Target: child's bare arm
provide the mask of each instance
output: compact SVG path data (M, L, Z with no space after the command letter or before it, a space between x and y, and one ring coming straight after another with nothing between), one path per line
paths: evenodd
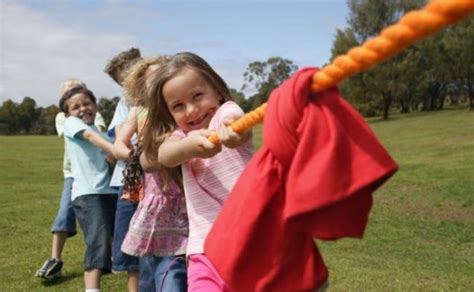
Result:
M160 147L158 152L158 162L167 167L175 167L183 163L192 158L209 158L221 151L221 144L216 145L209 141L207 137L210 135L210 131L206 130L199 130L193 134L184 138L173 136L169 137Z
M137 112L137 108L133 106L130 110L126 120L124 123L116 128L116 139L113 146L113 155L118 159L124 160L128 158L131 150L129 147L131 138L135 132L136 134L137 126L137 118L136 120Z
M113 150L113 144L109 142L96 132L89 130L85 130L81 132L82 139L88 141L94 145L111 154Z
M155 171L157 170L157 166L152 164L146 155L146 153L144 152L142 152L139 158L140 160L140 164L142 168L145 172L150 172Z

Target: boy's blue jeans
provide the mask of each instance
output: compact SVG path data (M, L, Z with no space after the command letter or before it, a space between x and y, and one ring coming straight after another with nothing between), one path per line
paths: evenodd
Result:
M115 221L113 241L112 249L112 272L120 272L124 271L129 272L135 272L139 270L139 258L137 257L126 254L121 251L121 246L123 242L128 231L130 222L133 215L136 209L137 205L128 201L121 199L123 188L121 187L118 191L117 209L115 215Z
M112 246L111 246L114 227L114 221L116 206L117 194L92 194L77 197L73 202L73 208L82 230L86 247L83 265L85 270L96 269L100 269L104 272L109 272L111 269Z
M64 183L59 207L57 214L51 229L51 233L58 232L68 232L68 237L74 236L77 232L76 227L76 217L73 208L71 198L73 180L72 176L64 179Z

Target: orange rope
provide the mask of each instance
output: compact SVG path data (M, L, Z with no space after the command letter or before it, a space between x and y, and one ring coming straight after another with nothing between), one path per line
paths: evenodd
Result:
M258 107L254 110L246 114L239 119L233 122L230 126L236 133L241 133L250 128L263 121L263 117L266 109L267 103L264 103ZM219 139L216 133L214 133L207 138L215 144L219 144Z
M421 39L438 31L445 27L461 20L469 16L474 10L474 0L431 0L423 9L412 11L406 14L396 23L384 29L379 36L365 42L360 46L350 49L347 54L336 57L331 63L315 73L312 79L311 90L315 93L320 92L335 86L344 79L352 75L370 67L396 54L416 41ZM262 122L266 107L266 102L258 108L232 123L231 126L236 132L242 132ZM218 139L217 134L213 134L208 138L214 143L218 143Z

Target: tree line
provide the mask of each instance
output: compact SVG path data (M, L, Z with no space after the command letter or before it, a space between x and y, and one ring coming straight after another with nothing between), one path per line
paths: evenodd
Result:
M390 112L433 111L443 109L447 103L454 105L467 103L470 110L474 110L474 16L416 43L388 60L364 72L359 73L341 82L339 88L342 95L365 117L379 116L388 120ZM331 60L353 48L378 35L383 29L396 22L407 12L427 5L425 0L393 0L389 1L371 0L348 0L349 13L346 27L336 31L331 51L332 55ZM245 99L242 93L234 92L242 106L247 111L266 101L271 91L298 69L291 60L273 56L266 61L250 63L244 75L244 85L241 90L253 86L257 93Z
M0 107L0 134L27 134L50 135L56 134L55 123L55 117L60 111L59 107L55 105L51 105L47 107L38 107L35 100L30 97L24 97L20 103L13 102L12 100L6 100ZM109 124L113 116L119 97L110 98L102 97L98 101L98 108L103 117L106 124Z
M474 16L425 39L404 50L395 56L369 70L356 75L340 83L340 92L365 116L381 116L386 120L389 116L390 111L397 110L403 113L418 110L427 111L442 110L447 102L454 104L468 102L470 110L474 110ZM346 28L337 30L332 49L333 58L377 35L384 28L396 22L402 15L411 10L420 8L427 3L423 0L395 0L389 1L367 0L348 0L350 10Z
M474 16L417 43L388 60L366 71L355 75L343 81L339 86L342 95L365 117L379 116L387 120L391 112L431 111L442 110L447 103L452 104L468 103L470 110L474 110ZM426 4L426 0L393 0L389 1L369 0L348 0L349 13L346 27L336 30L331 52L331 60L337 56L345 53L351 48L362 44L367 40L378 35L382 29L394 23L408 11L420 8ZM271 57L265 61L255 61L249 64L243 75L243 86L239 89L230 89L232 95L237 102L247 112L266 102L272 90L293 74L299 68L291 60L280 57ZM59 110L58 106L37 107L34 99L26 96L21 103L16 103L8 99L0 106L0 133L7 134L23 133L28 134L55 134L54 119ZM111 119L119 97L110 98L101 97L98 102L99 110L108 124ZM246 89L255 92L250 96L245 96Z

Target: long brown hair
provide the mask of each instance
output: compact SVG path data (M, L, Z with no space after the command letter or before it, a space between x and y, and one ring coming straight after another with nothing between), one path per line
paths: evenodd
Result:
M152 164L157 165L159 147L168 136L178 128L169 111L162 92L164 84L174 77L184 69L190 69L200 74L211 86L217 93L220 98L221 104L232 99L230 92L225 82L204 59L197 55L189 52L183 52L172 56L170 60L162 65L150 76L152 82L150 87L147 91L149 105L147 124L144 128L143 148L147 158Z

